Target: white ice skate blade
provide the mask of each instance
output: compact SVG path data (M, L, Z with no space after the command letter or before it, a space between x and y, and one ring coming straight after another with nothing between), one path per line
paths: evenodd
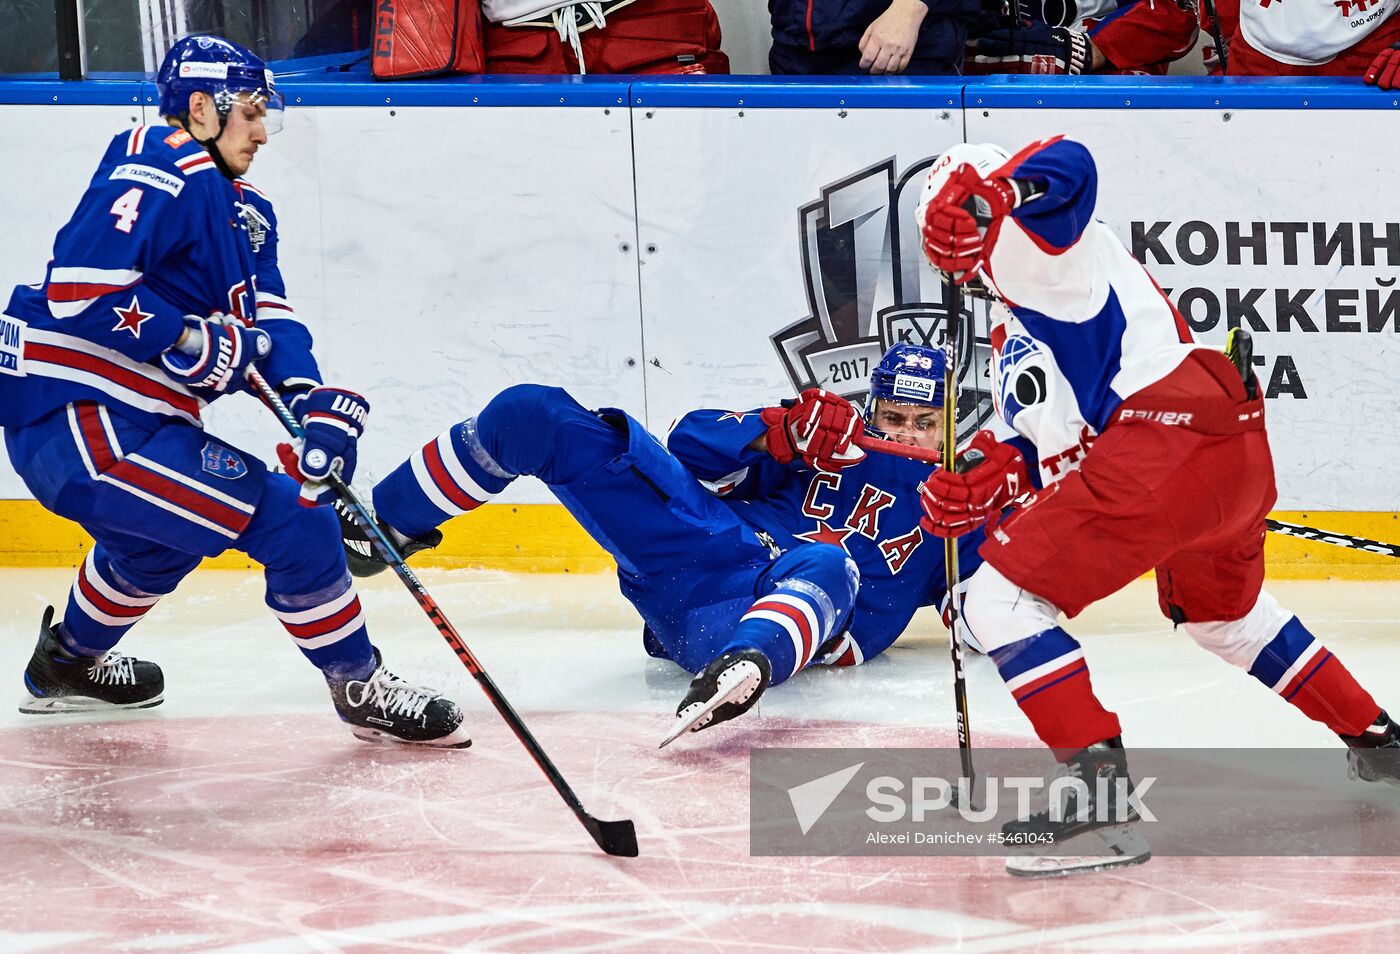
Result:
M1096 853L1083 855L1061 854L1034 854L1010 857L1006 863L1006 870L1011 875L1024 878L1049 878L1100 872L1144 863L1151 858L1151 848L1135 824L1104 828L1089 832L1070 840L1060 847L1072 849L1077 846Z
M159 705L163 702L163 693L149 699L127 704L117 704L85 696L39 697L26 693L19 703L18 711L25 714L48 714L79 713L150 708Z
M460 726L450 734L435 740L415 741L405 740L385 732L362 726L351 726L351 731L354 736L362 741L377 744L454 749L463 749L471 746L472 742L464 727Z
M741 660L722 672L717 682L717 693L705 702L694 704L677 717L677 722L668 735L661 741L658 748L663 748L687 731L698 731L717 708L727 703L741 703L749 698L762 682L763 676L757 664L748 660Z

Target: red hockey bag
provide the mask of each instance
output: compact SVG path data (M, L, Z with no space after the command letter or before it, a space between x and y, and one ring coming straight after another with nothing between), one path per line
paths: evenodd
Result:
M455 73L482 73L485 65L481 10L478 0L377 0L371 61L372 73L376 79L407 79Z

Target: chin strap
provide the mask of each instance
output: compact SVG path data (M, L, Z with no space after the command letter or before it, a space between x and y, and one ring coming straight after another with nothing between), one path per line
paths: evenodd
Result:
M224 177L231 181L235 180L237 176L228 165L217 147L217 143L226 128L227 116L219 112L219 132L214 136L208 139L199 139L190 128L188 110L179 116L181 128L209 153L216 167Z

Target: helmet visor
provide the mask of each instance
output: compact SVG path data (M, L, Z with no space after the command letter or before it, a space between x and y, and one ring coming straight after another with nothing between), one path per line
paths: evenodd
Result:
M282 93L264 88L249 90L228 91L215 94L216 105L221 115L227 116L234 107L251 107L258 111L267 135L274 134L282 129L285 105Z

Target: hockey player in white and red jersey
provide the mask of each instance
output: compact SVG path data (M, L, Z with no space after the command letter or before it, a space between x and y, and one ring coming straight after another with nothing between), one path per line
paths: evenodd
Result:
M137 127L113 138L72 217L58 234L44 281L16 288L5 311L5 359L0 366L0 418L11 463L39 502L52 512L79 523L96 541L75 579L60 623L51 606L43 616L38 644L24 674L23 713L45 713L150 707L163 701L164 678L158 665L113 651L118 641L207 556L240 549L265 566L266 602L304 654L325 675L336 710L359 738L459 747L469 744L456 703L397 678L383 667L369 637L339 541L337 520L329 507L299 506L330 501L323 480L334 467L349 481L369 404L354 392L322 385L309 333L288 305L277 260L277 221L271 202L242 178L281 116L281 98L263 61L237 44L213 36L192 36L175 42L157 75L166 126ZM283 461L302 484L201 429L203 406L246 387L245 371L256 367L298 414L306 434L300 447L283 446Z
M1362 76L1365 82L1385 90L1400 88L1400 19L1396 0L1246 0L1237 4L1229 3L1220 11L1222 26L1228 33L1231 16L1237 9L1238 23L1228 47L1228 76Z
M1367 780L1400 783L1400 729L1335 656L1263 588L1265 518L1277 498L1263 404L1249 364L1193 342L1188 326L1146 271L1094 215L1097 183L1094 160L1082 145L1059 137L1032 143L1013 156L992 145L964 145L948 150L930 172L919 213L929 263L961 283L973 282L990 297L994 403L1007 439L981 431L970 444L985 460L967 472L939 469L921 486L926 531L952 538L987 525L1011 501L1029 490L1029 500L998 525L990 524L964 603L965 621L991 658L1039 737L1073 773L1084 779L1127 774L1119 721L1095 696L1080 644L1058 623L1155 568L1160 609L1202 646L1241 668L1344 740L1352 772ZM1054 834L1056 845L1108 823L1053 820L1043 811L1011 826L1017 831ZM1129 838L1087 864L1096 867L1146 860L1146 849ZM1042 858L1015 873L1064 873Z

